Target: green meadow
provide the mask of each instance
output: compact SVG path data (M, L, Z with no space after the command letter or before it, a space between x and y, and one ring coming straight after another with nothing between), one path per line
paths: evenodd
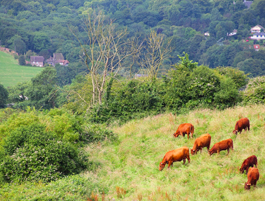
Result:
M3 186L0 190L0 200L117 200L154 200L192 200L197 201L212 200L265 200L265 136L264 132L265 124L265 105L255 105L251 106L230 108L222 111L217 110L201 109L177 116L169 113L152 116L138 120L133 120L121 126L112 125L112 129L118 136L118 140L110 143L107 139L102 143L93 143L83 149L89 154L89 160L94 162L93 171L86 171L81 174L64 178L46 185L42 183L10 184ZM212 137L211 147L217 142L230 138L234 141L234 150L227 155L227 151L222 151L218 154L209 155L204 147L202 154L192 155L190 164L176 161L171 169L158 170L159 164L162 160L166 152L184 146L192 148L195 138L208 132ZM254 154L257 156L260 178L256 188L252 187L249 191L244 190L244 184L247 180L247 176L238 172L243 160ZM173 134L180 123L191 122L195 128L194 138L188 140L187 136L174 138ZM236 120L247 116L250 120L250 131L244 131L236 136L232 133Z
M18 61L14 59L15 58L11 55L7 53L3 52L0 51L0 84L4 85L4 87L13 86L17 84L17 83L24 82L29 80L44 69L37 67L26 66L22 66L18 65Z

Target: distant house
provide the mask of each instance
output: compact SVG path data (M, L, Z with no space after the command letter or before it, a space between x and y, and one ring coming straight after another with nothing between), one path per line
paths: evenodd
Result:
M44 57L42 56L30 56L30 64L33 66L43 67L44 63Z
M265 33L263 32L259 33L252 34L254 35L250 37L250 39L255 40L264 40L265 38Z
M244 0L243 4L249 9L251 5L253 2L254 1L248 1Z
M58 63L61 65L66 66L70 63L69 62L68 60L64 60L64 58L62 54L63 53L53 53L53 57L50 57L50 58L46 60L46 64L47 63L50 65L54 66Z
M229 34L227 33L228 36L233 36L237 34L237 30L235 29L230 33Z
M258 44L254 44L253 46L255 50L255 51L259 51L260 47L260 45Z
M264 31L264 29L261 25L257 25L255 26L250 29L251 33L260 33L263 28Z
M210 33L209 32L205 32L204 35L205 36L210 36Z

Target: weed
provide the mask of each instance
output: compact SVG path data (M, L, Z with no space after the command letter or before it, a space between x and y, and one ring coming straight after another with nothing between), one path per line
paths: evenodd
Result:
M124 190L124 189L117 186L116 187L117 198L121 198L125 196L126 192L126 190Z

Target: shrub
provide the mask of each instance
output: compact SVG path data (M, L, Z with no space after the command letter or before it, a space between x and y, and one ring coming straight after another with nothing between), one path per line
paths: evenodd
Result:
M240 98L239 95L236 84L234 82L231 78L226 78L222 80L221 79L220 89L216 94L215 92L214 98L215 104L219 105L219 108L230 107L236 104Z
M0 86L0 108L6 107L5 106L6 102L8 98L8 92L1 83Z
M250 80L243 95L243 102L244 104L251 103L249 104L256 103L264 103L265 101L265 76L260 76L262 77L258 77L251 79Z
M84 126L84 130L82 134L80 136L80 140L84 141L85 142L89 142L102 141L106 139L113 140L117 139L113 132L107 129L104 125L100 124L90 124L92 125L88 125Z
M20 55L19 58L19 65L25 65L26 63L24 55Z
M33 123L28 126L21 126L10 133L10 135L5 138L3 147L5 155L1 164L0 171L4 177L5 180L10 182L15 181L26 181L24 180L35 181L41 180L48 182L59 178L65 175L79 173L82 169L86 167L86 160L81 160L81 156L79 156L79 151L72 145L68 142L60 141L54 132L49 132L45 131L45 126L38 123Z

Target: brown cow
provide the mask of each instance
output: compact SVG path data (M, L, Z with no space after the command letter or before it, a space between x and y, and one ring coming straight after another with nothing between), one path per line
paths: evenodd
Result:
M254 164L257 168L257 157L254 155L251 156L244 160L244 162L243 162L241 167L240 170L241 173L244 173L245 169L247 174L248 172L249 167L254 167Z
M183 163L184 165L187 158L189 163L190 163L189 148L187 147L183 147L167 152L164 157L162 161L159 166L159 170L162 171L167 163L168 165L168 170L172 164L173 167L173 162L179 161L183 160Z
M248 180L245 184L244 188L247 190L249 190L251 185L255 185L253 186L256 187L256 184L259 178L259 173L258 169L254 167L250 167L249 170L248 174L247 175Z
M239 132L241 133L244 128L245 132L247 129L250 130L250 123L248 118L243 118L241 119L236 122L235 129L233 132L235 134L237 134Z
M223 150L227 150L228 151L227 156L229 153L229 152L230 147L233 151L233 140L231 139L227 139L225 140L224 140L214 144L214 145L209 152L210 156L211 155L214 153L218 153L219 155L219 152Z
M180 124L177 130L173 135L174 137L178 137L180 135L184 137L185 137L185 134L187 134L187 138L189 139L189 135L191 134L191 138L193 137L194 131L194 126L192 124L188 123L183 123L185 124Z
M195 140L193 147L191 150L191 154L194 155L196 152L196 155L198 150L199 152L199 149L201 153L202 152L202 148L205 147L207 147L208 153L209 151L211 141L211 137L210 134L206 133L208 134L204 134L200 136L200 137Z

